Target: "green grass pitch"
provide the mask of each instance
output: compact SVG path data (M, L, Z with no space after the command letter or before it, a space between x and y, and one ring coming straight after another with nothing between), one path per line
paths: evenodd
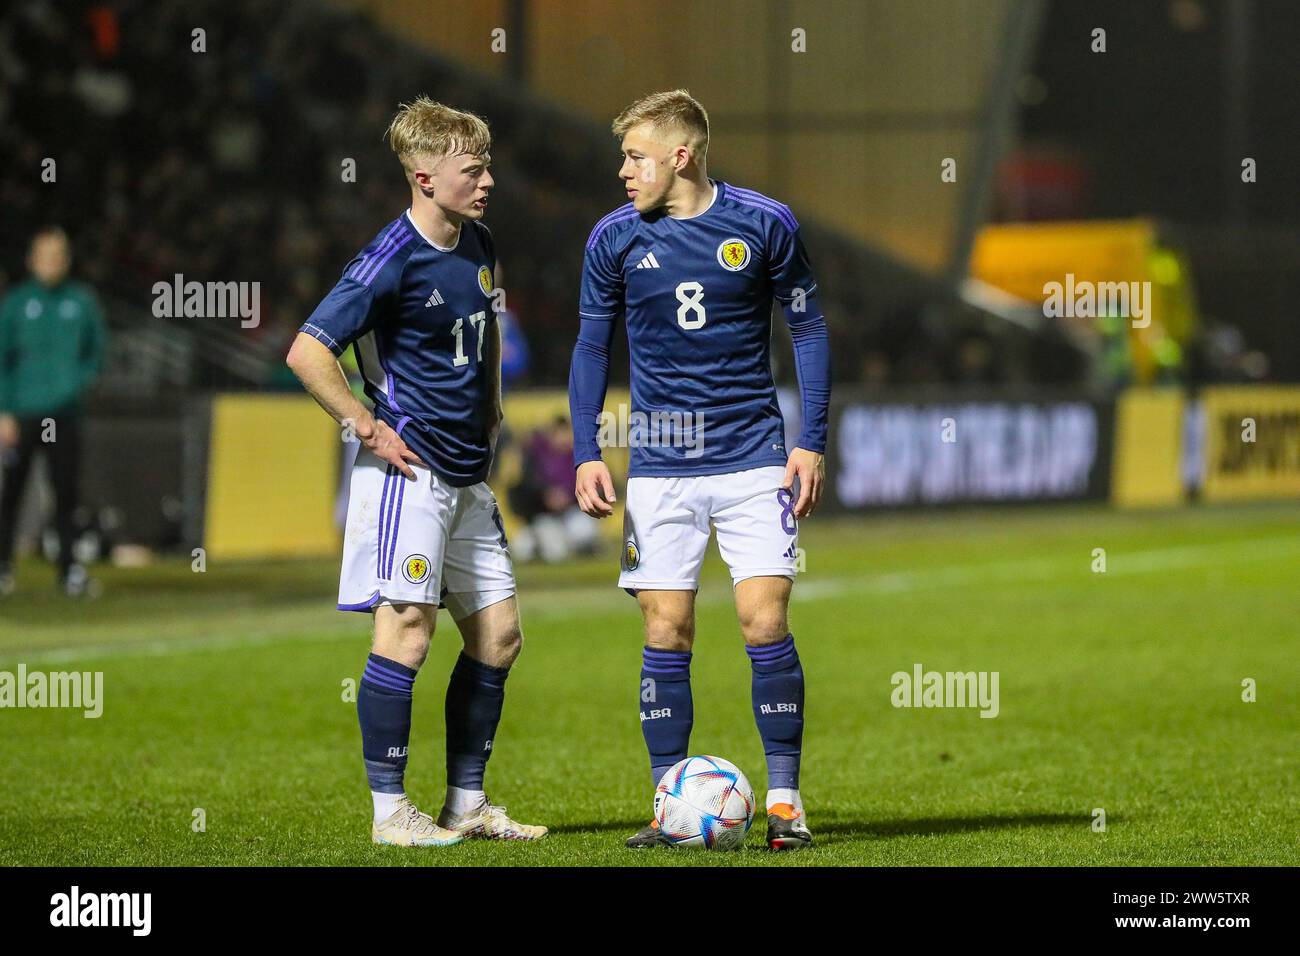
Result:
M194 865L267 864L413 865L969 865L1300 864L1300 510L1292 503L1124 513L1093 505L808 521L800 533L808 567L795 587L792 621L808 680L803 790L817 846L784 856L762 850L763 820L756 821L744 852L627 851L621 841L651 816L648 770L638 725L639 621L635 603L614 586L614 560L519 570L526 647L513 675L488 775L489 794L522 820L548 824L553 835L538 845L468 843L443 850L372 847L354 704L343 702L343 681L358 678L368 647L369 616L333 611L337 560L221 564L195 575L185 560L136 571L102 569L106 592L98 601L67 605L54 596L48 567L21 567L19 594L0 605L0 669L103 671L105 708L99 720L57 709L0 710L0 865ZM725 572L714 552L702 582L693 675L696 712L692 751L726 756L746 770L762 799L764 763L749 704L749 676ZM460 641L445 613L417 686L408 789L423 809L437 812L443 785L443 690ZM973 710L893 708L890 676L917 663L932 671L998 671L1001 713L984 720ZM1242 701L1245 678L1256 681L1257 701ZM1106 572L1092 570L1096 548L1105 548ZM196 807L206 814L205 832L191 829ZM1095 808L1105 810L1105 832L1093 829Z

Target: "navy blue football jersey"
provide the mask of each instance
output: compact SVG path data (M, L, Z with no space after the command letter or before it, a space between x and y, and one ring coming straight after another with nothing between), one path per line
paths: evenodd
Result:
M407 212L384 228L346 267L341 278L300 329L325 344L336 356L352 345L376 417L394 428L416 454L451 485L463 487L485 480L491 460L485 413L492 400L485 344L496 332L492 297L495 257L490 231L478 221L465 221L455 247L442 249L420 234Z
M583 323L624 320L629 343L632 420L627 432L630 455L629 476L684 476L718 474L787 462L784 428L772 374L770 349L772 301L819 319L815 279L791 209L763 195L718 181L711 206L692 218L673 218L659 212L642 216L630 203L606 216L593 228L586 246L579 310ZM600 458L595 422L575 422L575 462ZM822 453L825 434L801 439L800 445Z

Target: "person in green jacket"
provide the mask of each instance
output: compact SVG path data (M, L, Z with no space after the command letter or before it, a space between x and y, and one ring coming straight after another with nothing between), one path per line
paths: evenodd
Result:
M55 496L55 516L59 542L59 584L65 595L81 596L89 585L86 570L74 561L72 548L81 466L81 400L102 369L106 335L100 307L92 289L68 278L71 257L68 237L60 228L46 228L32 238L27 262L32 278L13 287L0 302L0 598L14 591L13 561L18 506L35 454L44 453Z

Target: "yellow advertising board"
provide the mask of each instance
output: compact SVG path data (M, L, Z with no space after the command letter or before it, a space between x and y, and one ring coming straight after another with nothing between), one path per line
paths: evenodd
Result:
M1179 504L1186 499L1180 471L1181 441L1185 403L1183 391L1178 388L1130 388L1121 393L1116 402L1114 451L1112 461L1111 500L1118 507L1157 507Z
M340 536L333 519L342 449L339 428L307 395L273 396L236 394L216 396L212 404L204 542L209 558L249 558L302 556L335 553L340 547Z
M1203 494L1205 501L1236 501L1252 499L1300 497L1300 386L1262 386L1227 386L1206 388L1201 393L1205 424L1205 461Z

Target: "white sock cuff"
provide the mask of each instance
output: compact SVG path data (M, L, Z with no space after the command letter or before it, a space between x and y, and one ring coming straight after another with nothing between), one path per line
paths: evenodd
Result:
M487 802L485 792L481 790L470 790L449 786L445 803L445 807L453 814L464 814L481 807Z
M776 788L768 790L766 798L766 808L769 812L775 805L783 803L793 805L796 809L803 810L799 790L789 788Z
M406 793L387 793L371 791L373 806L374 819L375 823L381 823L393 814L401 802L406 799Z

